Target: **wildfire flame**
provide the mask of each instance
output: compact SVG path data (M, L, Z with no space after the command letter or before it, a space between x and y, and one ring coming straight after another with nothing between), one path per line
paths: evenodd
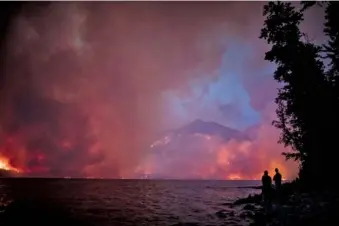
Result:
M232 174L228 176L228 179L233 180L239 180L243 178L241 175L237 174Z
M240 140L232 139L226 142L217 136L196 133L191 135L186 136L184 140L176 139L176 137L166 136L152 144L151 148L158 146L164 148L162 154L158 154L154 152L150 152L148 157L137 168L135 172L139 175L143 175L143 178L148 178L160 172L164 175L171 177L175 177L179 175L197 176L203 179L208 178L214 178L230 180L260 180L263 174L264 170L268 170L271 177L275 174L275 168L279 169L283 176L283 181L287 178L293 178L295 174L296 164L292 162L285 162L284 158L280 155L282 149L276 143L267 141L266 139L268 132L264 129L264 136L262 130L259 134L263 136L258 140ZM190 156L194 151L195 157L193 162ZM194 145L196 141L200 145Z
M21 171L20 169L13 167L10 165L8 160L4 158L1 158L0 156L0 168L1 170L12 171L18 173L22 172Z

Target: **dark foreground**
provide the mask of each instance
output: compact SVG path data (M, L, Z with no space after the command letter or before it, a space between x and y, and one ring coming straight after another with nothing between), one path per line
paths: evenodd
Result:
M284 184L281 202L274 201L271 209L265 209L262 205L260 190L257 189L258 181L158 181L136 180L75 180L53 179L0 179L0 226L19 226L23 225L46 226L63 225L82 226L155 225L164 226L168 225L213 226L223 225L280 226L300 226L305 225L316 226L339 226L339 197L336 191L318 192L307 192L299 191L294 184Z
M250 195L249 197L237 200L233 205L240 206L246 211L244 215L248 218L252 219L254 221L249 225L254 226L333 226L339 226L339 194L337 190L311 192L301 191L295 183L284 184L280 201L279 203L275 198L271 208L264 207L262 204L262 198L260 194Z
M135 180L81 180L49 179L0 179L0 226L21 225L48 226L65 226L69 225L76 226L97 226L142 225L150 226L155 225L163 226L170 225L199 225L203 226L214 225L248 225L252 220L246 217L241 207L229 205L239 198L246 197L253 192L258 194L259 190L250 188L238 188L236 187L257 186L259 181L157 181Z

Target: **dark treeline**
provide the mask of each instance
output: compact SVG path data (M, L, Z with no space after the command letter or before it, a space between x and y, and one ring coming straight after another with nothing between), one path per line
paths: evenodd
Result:
M266 40L272 47L265 55L265 59L278 65L273 77L282 85L275 100L277 104L277 120L272 124L281 130L280 143L292 147L293 153L283 153L287 159L292 159L300 162L299 182L306 187L313 189L317 188L334 187L336 183L337 172L336 167L338 163L337 154L339 147L339 139L337 131L339 126L339 3L335 2L303 2L299 5L285 2L269 2L264 8L264 15L266 19L259 38ZM308 36L300 31L300 25L304 19L304 13L312 7L320 7L325 11L324 34L327 39L323 45L318 45L308 39Z

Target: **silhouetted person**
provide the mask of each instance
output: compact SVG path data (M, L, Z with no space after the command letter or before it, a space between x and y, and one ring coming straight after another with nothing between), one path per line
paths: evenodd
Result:
M276 174L274 175L273 180L274 180L276 189L280 189L282 180L282 176L279 171L277 167L275 170Z
M276 174L274 175L273 180L275 184L275 192L277 201L280 201L280 193L282 180L282 176L279 172L278 168L275 169Z
M262 177L262 193L265 205L269 207L271 205L272 185L272 180L270 176L268 175L268 171L266 170L265 169L264 174Z

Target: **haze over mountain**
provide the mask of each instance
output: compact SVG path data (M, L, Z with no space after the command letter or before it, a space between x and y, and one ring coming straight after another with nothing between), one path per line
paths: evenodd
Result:
M218 166L218 160L222 164L228 158L222 154L224 145L232 140L242 142L250 140L246 135L239 131L219 124L214 122L208 122L198 119L182 127L165 132L162 136L151 145L149 151L144 160L137 170L138 177L157 178L178 178L178 174L182 178L195 178L199 179L208 178L222 179L220 172L225 170ZM233 150L234 155L239 150ZM229 165L230 161L225 163ZM161 164L156 163L161 162Z
M243 139L247 136L245 136L239 131L219 124L211 121L207 122L200 119L196 119L196 120L187 125L173 131L177 134L187 135L198 134L196 133L213 136L218 136L222 138L223 140L227 141L231 139Z

